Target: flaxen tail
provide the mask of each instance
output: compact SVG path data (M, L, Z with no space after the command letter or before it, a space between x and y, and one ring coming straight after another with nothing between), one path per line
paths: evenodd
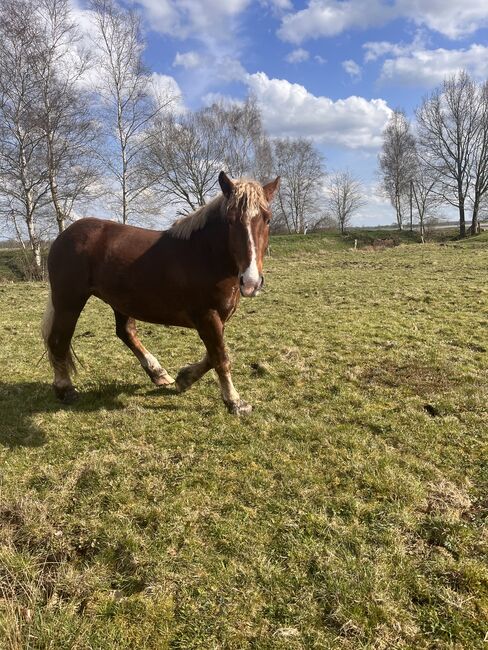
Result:
M42 337L43 337L45 347L51 364L54 369L58 366L62 366L69 372L77 373L74 359L74 352L71 346L63 360L56 360L49 345L49 338L51 334L54 322L55 315L55 311L52 299L52 295L50 290L41 326Z

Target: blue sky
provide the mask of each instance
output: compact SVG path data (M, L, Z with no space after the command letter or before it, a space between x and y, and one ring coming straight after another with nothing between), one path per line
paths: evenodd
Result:
M387 223L394 221L393 209L376 192L377 179L375 174L382 131L392 108L404 108L410 117L424 95L441 82L443 77L465 68L479 81L488 78L488 1L482 0L306 0L120 0L124 5L137 7L144 17L147 42L146 61L152 70L171 78L180 90L185 107L196 108L219 96L239 99L252 91L257 97L268 132L273 136L304 136L312 139L325 155L329 171L347 167L364 181L369 202L355 220L360 224Z

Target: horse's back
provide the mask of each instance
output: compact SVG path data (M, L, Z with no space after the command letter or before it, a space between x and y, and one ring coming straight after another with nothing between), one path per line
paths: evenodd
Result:
M75 222L56 238L51 247L48 258L48 270L53 294L68 297L71 293L75 299L82 294L86 297L92 293L97 293L97 287L101 282L108 280L110 275L119 270L119 274L130 265L133 260L145 254L156 242L160 236L158 232L121 224L111 221L94 218L84 218Z

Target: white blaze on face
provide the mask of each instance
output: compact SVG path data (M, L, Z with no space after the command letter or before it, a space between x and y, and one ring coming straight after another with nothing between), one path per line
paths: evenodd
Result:
M247 226L249 240L249 244L251 252L251 259L249 265L242 275L242 284L246 293L251 293L259 286L260 280L260 276L257 264L256 251L251 225L251 219Z

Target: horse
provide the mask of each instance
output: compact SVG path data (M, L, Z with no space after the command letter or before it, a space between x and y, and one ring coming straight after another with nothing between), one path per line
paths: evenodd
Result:
M114 311L116 335L133 353L156 387L174 384L178 393L185 391L211 369L217 372L223 401L230 413L240 415L250 413L253 407L240 397L232 382L230 361L224 342L224 327L237 308L240 297L255 297L264 285L263 260L269 238L270 204L279 187L279 177L264 186L255 181L233 180L222 171L218 177L221 193L204 206L178 220L168 230L156 231L96 218L84 218L74 222L53 241L48 257L50 293L43 321L42 332L49 359L54 371L53 391L61 401L69 403L79 396L70 379L75 367L71 341L78 318L90 296L95 296L110 305ZM136 320L158 324L196 329L206 349L203 359L179 370L175 381L158 361L142 344L137 335Z

